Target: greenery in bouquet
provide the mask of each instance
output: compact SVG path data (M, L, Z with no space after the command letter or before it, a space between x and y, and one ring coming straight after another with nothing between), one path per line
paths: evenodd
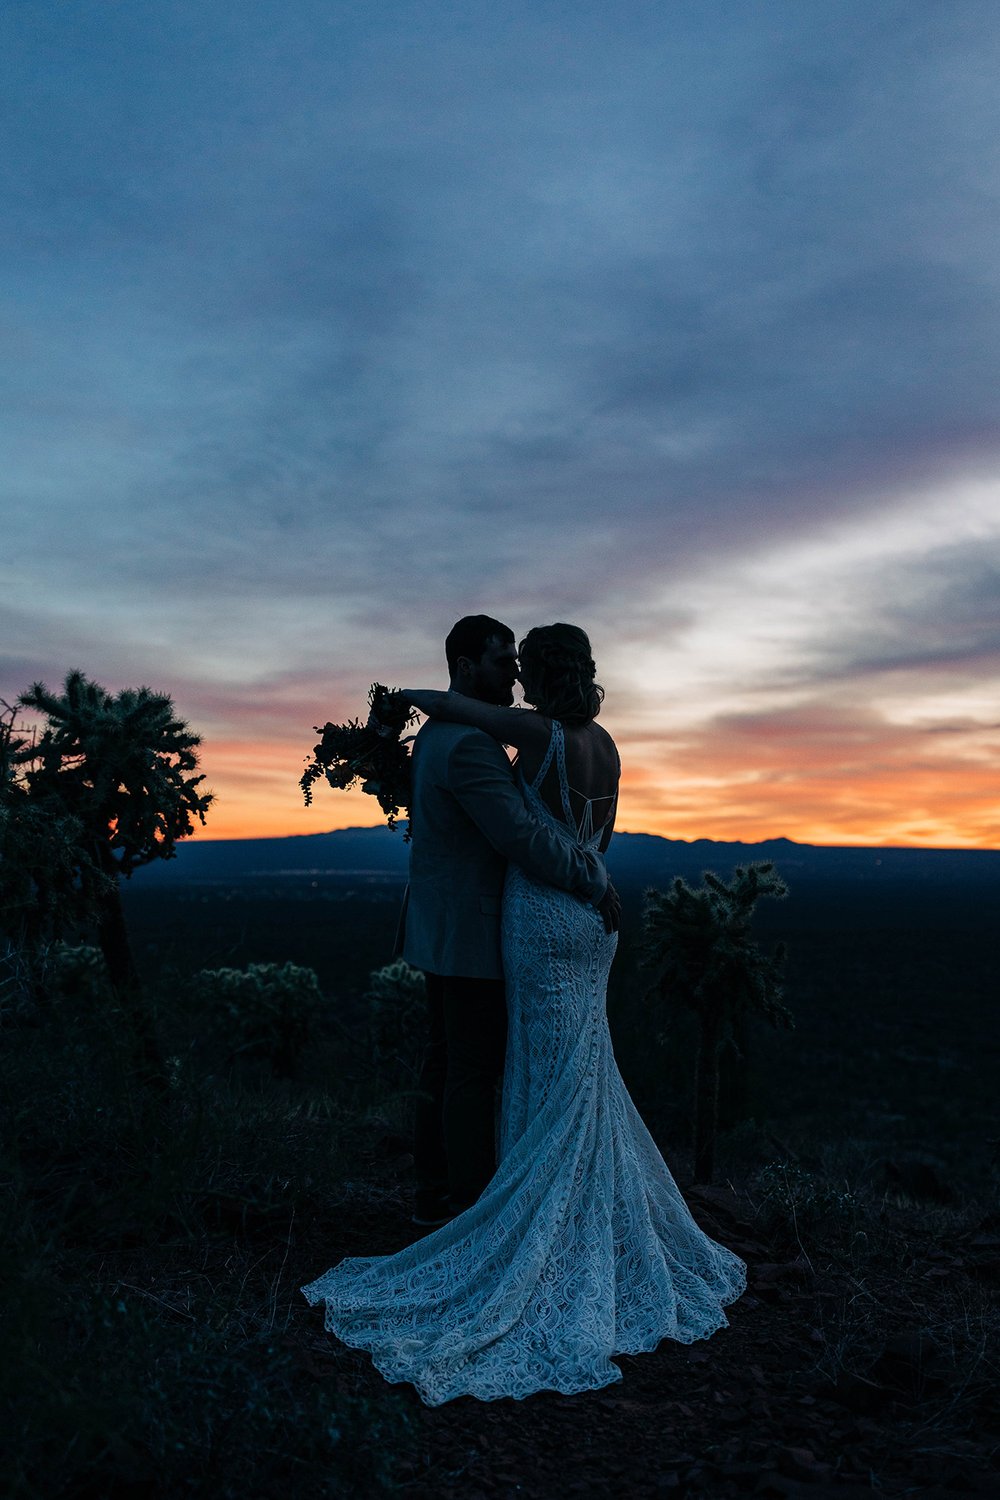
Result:
M418 720L416 712L408 708L395 691L375 682L369 690L369 717L365 724L354 718L345 724L328 723L315 731L323 737L314 748L300 782L306 805L311 805L313 784L324 777L332 788L348 789L360 782L363 791L376 797L387 818L389 827L394 829L401 811L409 815L410 785L410 736L403 736L403 731Z

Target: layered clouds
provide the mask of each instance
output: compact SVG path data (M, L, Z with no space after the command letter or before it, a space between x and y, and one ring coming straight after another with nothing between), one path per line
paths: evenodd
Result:
M140 6L19 4L1 18L8 118L0 219L10 277L2 317L8 351L0 615L0 695L79 666L111 687L144 680L167 689L204 737L216 836L300 831L374 819L369 799L323 796L306 815L294 787L314 724L358 711L370 679L439 684L443 634L462 612L485 610L524 628L567 617L590 629L627 771L621 826L689 837L789 836L826 842L996 843L1000 529L996 26L991 4L860 4L483 5L171 4Z

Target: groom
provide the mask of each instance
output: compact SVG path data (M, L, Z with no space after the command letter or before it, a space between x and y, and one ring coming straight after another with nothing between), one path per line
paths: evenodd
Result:
M495 1088L504 1068L506 1013L500 941L501 898L507 861L518 864L532 877L571 892L599 907L609 931L618 926L618 901L599 856L586 852L529 816L504 749L480 729L428 719L417 734L412 750L412 837L409 883L403 914L403 959L425 973L429 1028L415 1122L414 1155L417 1183L414 1223L428 1227L439 1225L475 1202L495 1171ZM513 632L498 620L480 614L459 619L444 643L452 690L493 705L511 706L518 668Z

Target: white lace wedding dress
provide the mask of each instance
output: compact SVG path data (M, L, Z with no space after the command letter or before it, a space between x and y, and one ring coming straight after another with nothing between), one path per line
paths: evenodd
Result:
M700 1231L625 1088L613 1055L605 1010L606 984L618 937L607 935L599 914L568 894L535 882L512 866L505 885L502 926L509 1023L498 1170L478 1201L455 1219L393 1256L346 1259L302 1290L311 1304L326 1303L325 1327L347 1344L370 1352L377 1368L391 1382L411 1382L430 1406L467 1394L486 1400L552 1390L568 1394L603 1387L623 1378L611 1356L651 1351L665 1338L691 1344L728 1324L723 1308L746 1290L745 1263ZM601 833L572 826L562 726L556 721L546 760L525 795L536 815L596 848ZM538 792L554 755L567 822L555 819Z

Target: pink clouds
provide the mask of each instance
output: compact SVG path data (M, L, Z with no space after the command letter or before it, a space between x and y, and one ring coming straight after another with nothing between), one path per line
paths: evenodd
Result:
M891 844L954 847L995 847L1000 840L1000 777L989 749L990 730L971 722L928 728L890 723L873 710L857 705L840 710L818 700L790 709L720 716L693 731L663 740L662 747L647 738L632 747L622 744L624 772L620 827L677 837L755 840L783 835L802 842L870 845Z
M1000 841L1000 778L989 750L989 732L968 721L930 727L891 724L870 709L838 710L818 700L789 710L720 716L697 729L658 740L645 736L619 740L624 769L619 828L671 837L753 841L783 835L802 843L996 848ZM318 787L313 807L304 808L297 784L312 738L308 718L288 702L283 720L275 711L271 735L205 739L201 765L218 797L202 838L280 836L381 822L375 801L359 792L345 794Z

